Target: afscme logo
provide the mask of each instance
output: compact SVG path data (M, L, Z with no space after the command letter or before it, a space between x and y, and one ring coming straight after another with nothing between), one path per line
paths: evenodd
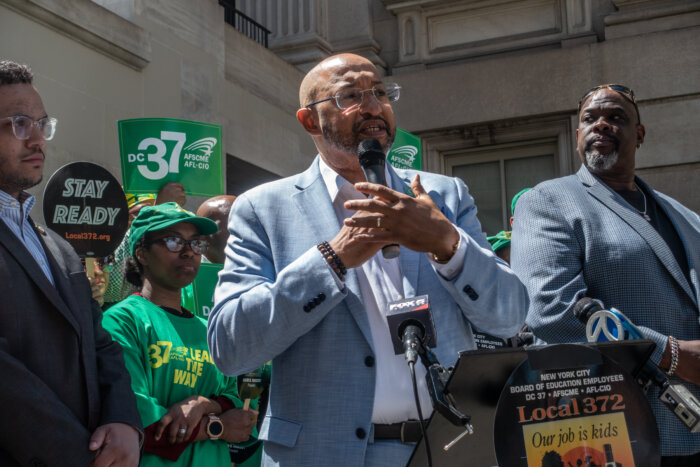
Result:
M212 137L206 137L196 141L184 148L185 151L195 151L200 150L204 155L209 156L212 154L213 147L217 144L217 139Z
M411 165L414 161L418 151L417 147L410 145L405 145L397 148L392 149L391 156L397 159L405 160L407 164Z

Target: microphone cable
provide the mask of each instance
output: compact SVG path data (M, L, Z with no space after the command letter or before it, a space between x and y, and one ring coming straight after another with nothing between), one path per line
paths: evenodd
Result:
M430 445L425 428L423 416L419 397L415 372L415 362L409 360L408 365L410 370L412 382L413 392L419 419L419 423L426 451L427 458L428 462L428 467L432 467L432 457L430 447Z

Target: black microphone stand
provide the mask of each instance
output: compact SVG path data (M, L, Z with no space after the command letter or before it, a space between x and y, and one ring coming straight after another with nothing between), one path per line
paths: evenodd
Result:
M422 363L426 369L426 380L432 404L434 409L454 425L465 428L465 431L445 446L444 450L448 450L453 446L467 434L473 434L473 427L470 422L471 416L461 413L455 406L455 402L453 397L450 393L446 391L446 385L454 369L442 367L433 352L425 344L422 340L418 346L418 353Z

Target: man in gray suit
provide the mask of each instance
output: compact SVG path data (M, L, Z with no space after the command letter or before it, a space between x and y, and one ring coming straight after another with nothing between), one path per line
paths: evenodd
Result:
M229 221L230 236L226 250L226 260L215 295L216 304L209 318L209 341L212 357L223 373L240 375L273 359L269 405L259 436L264 442L263 465L300 466L392 466L405 465L420 435L408 367L402 355L395 355L386 316L389 301L429 294L437 336L436 354L442 365L453 365L460 350L475 348L471 325L497 336L508 337L518 332L527 307L527 292L506 264L492 253L477 217L474 202L462 180L423 172L385 168L388 187L367 183L358 160L358 143L371 137L379 141L385 154L392 145L396 129L391 102L398 98L399 86L384 82L372 62L351 53L326 58L306 75L301 86L297 119L315 142L319 154L306 172L258 187L237 197ZM423 415L427 417L432 409L421 368L416 367ZM381 248L389 244L401 245L400 258L383 259Z
M0 60L0 298L0 399L4 406L0 423L0 466L137 466L139 458L140 419L120 348L101 326L101 309L91 297L90 288L80 260L70 245L53 232L35 225L28 215L36 199L24 190L41 182L47 141L53 137L56 120L47 116L40 96L32 84L33 76L27 67L10 61Z
M573 314L574 304L584 296L600 299L606 307L614 307L625 313L657 347L651 359L668 373L672 381L684 383L696 397L700 397L700 321L698 314L700 250L700 217L676 201L654 190L635 174L635 153L644 140L645 134L633 91L623 86L612 84L599 86L588 91L579 103L577 146L583 165L577 174L541 183L520 198L513 232L512 267L528 288L531 300L527 323L538 338L550 343L585 341L585 327ZM664 466L700 465L700 433L691 434L658 399L658 391L653 387L647 396L658 423Z

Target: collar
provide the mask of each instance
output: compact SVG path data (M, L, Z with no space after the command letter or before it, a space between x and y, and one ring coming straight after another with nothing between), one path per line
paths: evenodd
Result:
M343 189L346 183L354 192L355 191L354 186L350 184L347 180L336 172L326 164L322 157L319 156L319 167L320 173L329 194L332 201L335 202L339 192ZM385 177L388 187L392 189L391 177L387 165L385 165Z
M29 193L25 191L20 192L19 199L16 199L2 190L0 190L0 213L6 209L16 209L20 206L22 207L21 212L25 221L28 217L30 212L36 201L35 197Z

